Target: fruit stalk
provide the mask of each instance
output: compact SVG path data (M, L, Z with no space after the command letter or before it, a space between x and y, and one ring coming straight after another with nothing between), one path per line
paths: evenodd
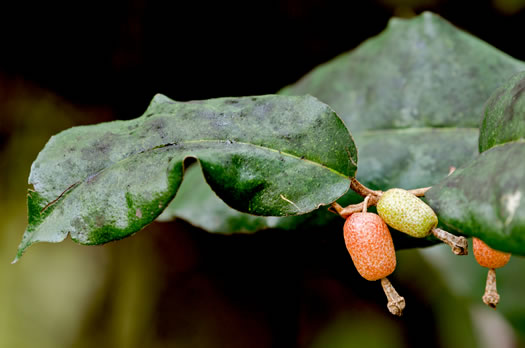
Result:
M496 273L494 268L490 268L488 272L485 290L485 292L482 298L484 303L492 308L496 309L496 307L499 302L500 297L497 291L496 278Z
M450 246L454 254L459 255L468 255L468 242L466 238L461 236L456 236L448 232L438 228L433 228L431 232L434 236Z
M403 297L399 295L387 277L381 279L381 284L388 300L387 307L392 314L397 316L401 316L406 304Z

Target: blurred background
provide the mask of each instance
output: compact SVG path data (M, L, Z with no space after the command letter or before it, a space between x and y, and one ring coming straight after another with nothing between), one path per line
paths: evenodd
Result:
M59 245L43 244L34 245L17 265L10 265L26 225L26 190L30 165L51 135L72 126L139 117L156 92L180 101L218 97L274 93L317 66L383 30L390 16L409 17L428 9L440 14L449 21L518 59L525 60L525 0L376 0L372 1L296 0L233 2L170 2L136 0L80 3L8 2L0 12L0 347L311 347L525 347L525 258L513 257L506 267L498 271L498 285L502 299L497 312L481 304L486 271L477 265L473 257L454 257L446 247L398 251L398 267L391 280L409 303L402 319L394 318L386 311L386 301L378 283L365 281L356 272L343 243L342 231L290 232L263 231L254 235L210 235L181 221L153 224L131 238L97 247L79 246L68 240Z

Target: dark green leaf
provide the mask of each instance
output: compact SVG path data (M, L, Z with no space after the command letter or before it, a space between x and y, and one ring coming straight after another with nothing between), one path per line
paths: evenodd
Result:
M379 190L386 190L393 187L398 187L408 189L430 186L447 176L450 167L457 167L477 155L477 148L478 130L474 128L414 128L412 129L367 131L360 133L355 137L360 152L360 167L357 178L368 187Z
M428 202L438 215L442 223L454 230L470 236L475 236L481 239L494 248L525 256L525 141L519 141L493 147L480 155L473 161L461 168L432 188L426 195Z
M197 165L192 165L185 173L184 179L176 196L170 204L158 218L157 221L169 221L176 217L184 219L190 222L196 226L204 229L209 232L230 233L236 232L245 233L254 232L261 229L274 228L280 225L281 220L289 220L293 217L268 217L252 215L247 213L243 213L230 207L219 198L206 183L201 168Z
M294 85L285 89L281 92L288 95L311 94L333 107L352 130L354 135L365 130L426 127L479 127L484 104L492 92L511 76L525 68L525 63L514 59L480 40L458 29L437 15L427 12L410 20L394 18L390 21L386 30L377 36L368 40L352 51L344 54L312 71Z
M359 149L360 163L357 178L364 184L374 189L385 190L392 187L413 188L433 185L447 175L450 166L457 167L477 156L478 130L483 104L493 90L509 76L524 68L525 64L512 58L474 37L456 28L438 16L427 13L410 20L393 19L383 33L367 41L353 51L344 54L317 68L295 84L284 89L281 93L290 95L313 94L329 104L337 110L347 125L351 126ZM221 214L228 217L228 223L219 228L224 232L232 233L242 222L235 223L231 214L226 214L221 207L208 216L204 212L198 216L185 214L184 218L199 226L205 227L204 221L208 218L220 222ZM343 204L356 203L363 199L350 191L339 202ZM208 201L203 194L200 201L186 206L185 210L198 210L198 205ZM315 213L325 221L337 219L335 215Z
M518 140L525 138L525 70L515 75L493 93L486 104L485 111L485 116L481 125L479 143L479 151L483 152L496 145Z
M209 232L230 234L235 233L251 233L265 229L273 229L290 230L298 228L317 228L328 224L340 218L324 209L319 209L307 214L296 216L279 217L275 216L257 216L241 212L230 207L219 198L206 183L201 170L197 165L192 165L185 173L184 179L176 196L170 204L158 218L157 221L169 221L175 218L181 218Z
M207 181L221 199L238 210L255 214L280 216L303 214L334 201L347 191L350 179L356 171L357 153L353 140L342 122L329 107L310 96L300 97L270 96L216 99L199 102L178 103L158 94L141 118L128 121L120 121L70 129L52 137L33 164L29 181L35 188L28 196L29 224L19 249L19 255L31 244L38 241L61 242L69 232L75 241L85 244L98 244L125 237L137 231L155 219L175 196L183 176L183 161L188 157L198 158Z

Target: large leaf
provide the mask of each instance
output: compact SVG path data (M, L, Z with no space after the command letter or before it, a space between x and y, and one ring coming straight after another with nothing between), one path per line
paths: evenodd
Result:
M370 188L383 190L393 187L412 188L432 185L446 177L450 166L458 167L477 156L478 129L484 103L492 91L508 77L525 68L525 64L510 57L478 39L456 28L437 15L425 13L410 20L392 19L385 31L356 48L315 69L295 84L284 89L280 93L290 95L312 94L332 106L352 130L359 149L360 164L357 178ZM190 210L197 210L199 205L214 199L210 190L208 196L203 195L193 206L177 206L166 219L178 216L204 228L207 220L221 221L221 216L227 217L228 223L217 223L214 232L234 233L246 218L230 211L224 205L200 214L186 214ZM350 192L340 200L341 204L355 203L362 198ZM321 218L320 224L330 221L330 215L316 213L316 218ZM263 225L274 225L272 221ZM334 214L331 219L339 219Z
M480 153L496 145L525 138L525 70L515 75L493 93L486 104L485 111L485 115L480 130L479 147Z
M311 94L333 107L355 134L365 130L426 127L478 127L483 111L483 105L493 91L508 78L517 72L525 69L525 63L518 61L484 42L458 29L437 15L427 12L408 20L395 18L390 21L386 30L377 36L368 40L352 51L344 54L312 71L295 84L283 90L282 93L294 95Z
M478 237L494 248L525 256L525 141L518 141L496 146L484 152L467 165L459 169L429 190L426 195L429 203L439 216L441 222L453 229L466 235Z
M183 177L185 157L197 157L207 181L220 198L236 209L254 214L279 216L303 214L334 201L347 191L350 178L356 173L357 153L351 136L340 119L329 107L310 96L300 97L270 96L216 99L198 102L178 103L158 94L154 99L144 115L134 120L113 122L70 129L52 137L33 164L29 181L35 188L28 195L29 224L19 249L18 257L31 244L38 241L59 242L69 233L75 241L85 244L98 244L125 237L137 231L155 219L175 196Z
M525 191L525 140L525 99L522 94L525 89L525 71L515 75L493 93L487 102L479 139L480 156L434 187L427 194L429 202L439 215L442 223L457 231L480 238L495 248L525 255L525 204L521 201Z
M477 128L408 128L410 129L366 131L360 133L354 138L359 145L360 159L360 168L357 178L371 188L374 189L385 190L392 187L400 187L406 189L429 186L439 181L448 175L450 167L456 167L462 165L466 160L477 156L477 144L478 132Z

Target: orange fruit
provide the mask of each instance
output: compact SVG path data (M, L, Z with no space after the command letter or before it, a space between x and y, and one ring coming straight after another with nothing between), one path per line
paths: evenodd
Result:
M366 212L364 213L355 213L348 217L344 225L344 236L347 249L356 268L360 275L367 280L372 281L384 278L391 274L395 270L396 264L396 258L394 246L388 227L381 217L376 214Z

